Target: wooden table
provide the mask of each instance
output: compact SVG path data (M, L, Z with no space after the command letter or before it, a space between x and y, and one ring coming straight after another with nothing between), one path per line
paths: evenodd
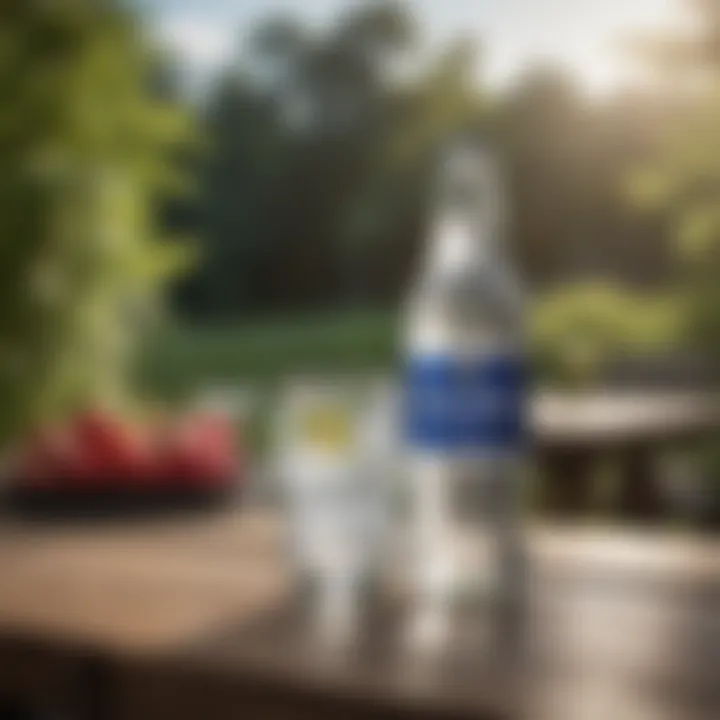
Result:
M564 394L555 392L542 392L533 404L531 422L535 447L544 471L544 478L549 490L546 504L550 510L575 514L587 507L591 484L591 475L599 460L608 459L615 461L620 483L620 511L629 517L646 518L661 514L663 507L655 470L659 453L710 438L720 438L720 392L711 390L684 392L649 392L608 390L589 393Z
M356 636L330 641L292 601L280 549L281 533L276 517L258 512L229 512L204 518L138 523L132 526L30 528L6 523L0 526L0 695L66 711L71 716L145 720L245 717L274 720L315 718L526 718L534 720L716 720L720 715L720 541L656 534L634 534L613 530L535 528L529 531L531 561L524 601L504 613L452 614L443 641L420 647L410 639L417 616L392 602L369 611Z

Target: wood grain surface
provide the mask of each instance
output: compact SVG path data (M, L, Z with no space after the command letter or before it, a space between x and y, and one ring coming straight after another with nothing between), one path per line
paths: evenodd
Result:
M353 632L330 637L311 612L295 602L283 559L281 526L273 514L229 512L220 515L119 525L69 527L29 526L6 522L0 525L0 695L69 707L73 702L93 717L172 719L245 717L270 718L482 718L524 717L553 720L716 720L720 715L720 541L651 532L631 534L617 529L529 529L530 567L526 587L513 606L500 611L458 609L446 615L437 641L419 646L412 633L422 615L412 604L390 601L368 606Z

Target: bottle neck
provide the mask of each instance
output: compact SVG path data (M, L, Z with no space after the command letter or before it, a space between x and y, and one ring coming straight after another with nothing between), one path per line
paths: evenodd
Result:
M474 222L465 216L447 213L438 217L431 230L427 255L429 267L436 271L444 272L460 270L469 267L478 267L496 262L500 256L500 249L497 235L479 222Z
M500 259L505 213L504 194L496 164L490 153L485 149L460 144L450 148L438 172L430 237L430 247L427 254L432 269L443 271L482 266Z

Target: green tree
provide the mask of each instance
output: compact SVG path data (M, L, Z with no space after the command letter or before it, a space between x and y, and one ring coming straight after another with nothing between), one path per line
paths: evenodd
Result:
M673 233L676 255L681 267L679 290L687 315L685 339L697 347L720 358L720 176L720 141L717 130L720 124L720 4L707 0L691 0L688 4L697 17L696 30L673 37L652 38L641 44L642 50L656 67L674 69L673 81L682 83L671 87L681 108L659 147L653 160L634 176L631 186L632 195L641 206L652 209L668 218Z
M207 114L210 149L203 169L199 232L203 239L203 262L183 294L188 307L213 316L330 303L366 303L381 300L401 285L421 227L427 181L437 147L451 132L476 126L485 113L485 102L474 81L475 57L470 43L454 43L410 74L407 59L419 59L415 19L402 4L363 4L321 32L284 17L259 26L244 61L224 72L212 93Z
M186 260L180 245L160 241L155 211L157 200L181 188L171 160L176 149L193 136L189 118L154 96L150 89L156 59L131 16L115 2L18 0L0 5L0 94L3 106L0 122L0 435L2 442L21 430L88 401L121 402L127 390L128 370L135 338L155 300L159 282Z
M558 282L605 278L649 286L658 285L669 275L663 224L629 206L622 194L622 181L655 148L654 139L667 121L668 111L663 102L636 94L620 95L590 102L576 80L566 71L548 64L533 68L497 100L499 133L506 152L514 206L513 223L517 255L530 284L541 287Z
M499 110L499 126L508 157L514 207L523 209L513 218L520 260L533 279L562 277L581 250L592 227L589 216L590 189L589 157L592 146L590 128L592 115L572 77L555 67L537 67L527 74L502 99Z
M277 243L277 233L273 230L283 201L282 190L283 172L287 164L290 147L288 133L281 123L278 110L272 98L257 89L248 77L239 72L226 72L215 87L205 114L206 147L197 167L200 190L196 213L196 231L202 242L201 254L196 273L181 285L180 308L186 315L236 316L240 311L251 312L262 298L267 279L262 270L274 253Z

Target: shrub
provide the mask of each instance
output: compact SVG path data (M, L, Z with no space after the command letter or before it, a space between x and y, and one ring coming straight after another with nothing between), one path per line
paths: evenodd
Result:
M672 346L679 336L682 314L678 303L674 298L648 296L609 284L594 283L572 285L541 298L537 303L531 319L531 345L540 379L551 384L576 387L590 384L597 381L608 361L621 357L646 355L665 351Z

